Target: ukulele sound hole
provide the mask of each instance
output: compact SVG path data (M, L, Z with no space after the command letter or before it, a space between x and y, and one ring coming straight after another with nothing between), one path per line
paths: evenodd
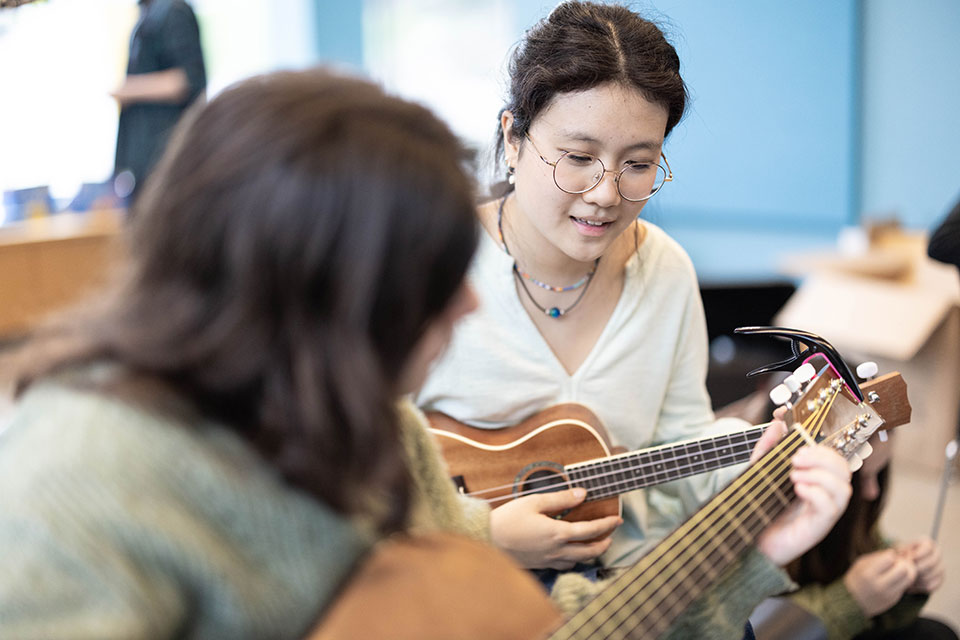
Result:
M526 495L532 493L542 493L563 490L569 488L566 479L562 474L563 468L559 465L541 462L526 466L518 476L515 486L521 495Z

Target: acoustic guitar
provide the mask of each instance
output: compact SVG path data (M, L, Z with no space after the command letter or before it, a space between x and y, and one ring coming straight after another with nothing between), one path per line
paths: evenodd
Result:
M764 424L709 437L681 441L665 445L617 453L611 445L606 431L595 414L583 405L568 403L551 407L534 415L517 425L501 429L482 429L469 426L442 413L432 412L427 414L431 427L455 483L461 493L486 500L493 507L524 495L581 487L588 491L584 502L563 514L562 518L571 521L586 520L621 514L620 494L748 461L753 449L769 424ZM892 394L879 394L873 407L881 416L894 412L896 408L886 401ZM884 387L888 380L886 376L860 385L864 393Z
M573 640L657 638L753 544L760 532L790 504L795 494L789 477L791 457L804 443L817 438L849 459L865 454L866 440L880 428L889 429L909 422L911 410L900 374L889 374L874 382L864 403L851 394L828 364L790 401L785 422L793 427L787 436L635 564L613 580L592 602L565 622L530 575L492 548L446 534L391 539L374 552L309 636L312 640L338 640L387 637L397 640L484 639L488 638ZM874 409L881 400L890 413L885 422Z

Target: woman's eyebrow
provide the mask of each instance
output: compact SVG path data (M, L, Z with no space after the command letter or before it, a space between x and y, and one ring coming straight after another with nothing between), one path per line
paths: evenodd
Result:
M558 136L564 141L575 142L580 142L590 144L602 144L599 140L586 133L570 131L572 132L559 132ZM648 141L639 141L624 148L622 150L626 152L630 151L645 150L655 151L659 150L662 145L661 141L646 140Z

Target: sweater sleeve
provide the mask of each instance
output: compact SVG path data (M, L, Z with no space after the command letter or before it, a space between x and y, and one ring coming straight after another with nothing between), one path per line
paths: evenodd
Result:
M826 585L814 583L808 584L787 596L794 602L822 620L827 631L829 640L839 640L850 638L869 628L870 622L844 584L842 578Z
M842 578L826 585L812 583L788 595L790 599L822 620L826 628L829 640L845 640L867 630L891 630L907 626L916 619L928 598L927 594L905 594L898 603L886 611L872 618L867 618L844 584Z
M745 625L753 609L767 597L781 593L794 587L787 574L774 565L759 551L751 549L734 565L724 572L717 582L691 604L670 627L663 637L672 640L679 640L687 638L703 638L740 640L743 636ZM582 608L604 588L608 585L610 581L591 582L578 573L565 573L558 578L551 595L564 614L569 616Z
M457 493L438 448L427 428L427 419L411 400L405 398L398 406L403 441L408 457L416 494L413 503L412 528L415 532L444 531L456 533L484 541L490 541L490 509L486 502Z

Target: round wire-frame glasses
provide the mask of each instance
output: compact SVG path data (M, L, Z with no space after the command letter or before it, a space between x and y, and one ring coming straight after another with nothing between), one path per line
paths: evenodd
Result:
M666 182L673 181L673 174L665 155L661 151L661 157L666 167L656 163L632 163L625 166L619 171L607 170L600 158L587 153L566 151L553 163L544 157L528 134L525 135L542 161L553 168L553 177L555 185L564 192L575 195L585 193L599 185L605 173L613 173L619 195L624 199L631 202L639 202L647 200L658 192Z

